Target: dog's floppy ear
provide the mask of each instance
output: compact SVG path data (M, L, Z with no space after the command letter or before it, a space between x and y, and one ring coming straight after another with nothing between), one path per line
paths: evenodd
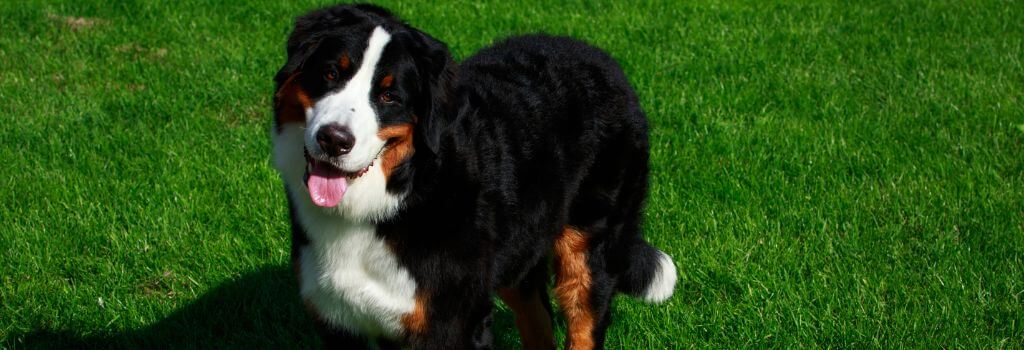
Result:
M299 71L304 63L315 51L321 41L323 33L329 29L328 25L333 22L329 17L333 17L328 9L322 9L296 18L295 25L286 43L287 60L285 64L281 67L275 76L275 82L279 91L283 84L291 79L293 75Z
M275 92L273 96L274 125L277 132L281 132L285 123L304 121L304 107L301 103L305 100L308 102L306 95L299 85L297 78L303 64L316 49L316 42L309 42L312 36L307 28L302 28L298 20L296 26L289 38L287 46L288 57L286 63L279 69L274 78L275 82Z
M287 55L287 60L275 75L275 91L273 101L273 109L275 116L275 125L279 133L284 124L290 122L304 121L304 103L308 104L308 97L299 85L298 76L304 63L316 50L320 42L322 33L327 29L322 24L324 14L322 10L297 18L294 28L288 39L286 47Z
M454 111L454 87L457 71L457 67L446 45L438 40L418 30L411 28L408 32L411 50L422 81L421 90L427 97L416 110L420 119L416 126L419 130L419 139L433 154L438 154L442 135L445 130L448 122L445 116Z

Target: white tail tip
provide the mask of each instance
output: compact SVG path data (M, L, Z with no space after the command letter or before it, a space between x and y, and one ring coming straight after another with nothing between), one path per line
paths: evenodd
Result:
M640 296L643 301L650 303L660 303L665 301L670 298L673 293L677 278L676 269L672 260L667 254L659 250L658 266L650 283Z

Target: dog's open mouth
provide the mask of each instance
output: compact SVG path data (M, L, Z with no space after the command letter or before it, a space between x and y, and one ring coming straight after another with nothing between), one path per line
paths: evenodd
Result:
M305 179L312 201L317 205L323 207L335 207L343 198L347 189L349 181L354 180L365 174L372 165L372 163L359 171L353 172L345 172L329 162L318 160L309 155L308 150L303 150L307 163Z

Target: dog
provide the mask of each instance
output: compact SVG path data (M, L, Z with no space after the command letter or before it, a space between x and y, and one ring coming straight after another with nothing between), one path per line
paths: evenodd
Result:
M613 296L620 291L657 304L672 296L677 272L670 257L643 240L641 226L649 172L648 124L635 93L618 64L604 51L574 39L539 34L505 39L456 64L444 43L410 26L382 7L359 4L321 8L297 18L286 45L287 61L274 78L273 164L283 180L291 216L292 261L302 298L327 348L489 349L492 345L491 320L495 294L512 310L524 349L554 349L549 284L554 274L553 292L567 323L566 345L573 349L602 348L611 317Z

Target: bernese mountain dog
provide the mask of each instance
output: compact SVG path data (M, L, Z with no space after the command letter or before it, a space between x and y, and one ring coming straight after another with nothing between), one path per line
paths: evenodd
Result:
M642 238L641 221L648 184L648 125L635 93L618 64L602 50L570 38L542 35L510 37L457 64L444 43L405 23L383 8L362 4L327 7L299 17L287 41L287 61L275 76L273 162L285 185L292 225L292 260L302 298L328 348L486 349L492 346L491 320L495 294L511 309L525 349L554 349L549 283L567 323L566 344L571 349L601 348L611 319L613 297L618 291L652 302L662 302L672 295L677 274L671 258Z

